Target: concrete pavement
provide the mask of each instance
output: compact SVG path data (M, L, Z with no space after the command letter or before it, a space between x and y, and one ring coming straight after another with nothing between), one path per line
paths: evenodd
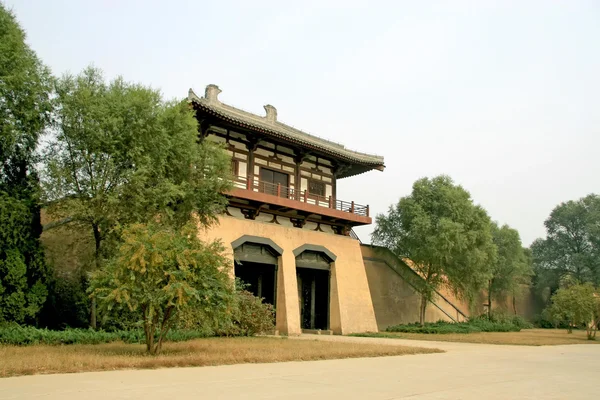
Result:
M0 399L76 399L80 400L113 399L284 399L288 400L301 399L484 399L588 399L596 396L598 385L598 361L600 357L600 345L579 345L534 347L410 341L406 340L335 337L302 337L298 340L337 340L395 345L403 344L442 348L448 352L440 354L268 364L251 364L210 367L100 372L73 374L30 376L0 379Z

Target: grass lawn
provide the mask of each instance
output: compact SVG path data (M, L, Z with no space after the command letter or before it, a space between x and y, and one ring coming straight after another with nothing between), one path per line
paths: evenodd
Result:
M539 346L544 345L585 344L600 344L600 336L594 341L587 340L587 338L585 330L575 330L572 334L568 334L566 330L548 329L524 329L519 332L485 332L461 334L433 334L411 333L381 332L375 333L356 334L352 336L393 338L434 341L464 342L469 343L519 345Z
M211 338L164 344L163 351L159 356L149 356L145 354L145 345L127 344L120 342L92 345L50 345L16 346L0 345L0 377L36 374L63 373L106 370L204 366L226 364L279 362L404 355L442 352L442 350L402 346L383 346L379 345L290 340L278 338L256 337L252 338Z

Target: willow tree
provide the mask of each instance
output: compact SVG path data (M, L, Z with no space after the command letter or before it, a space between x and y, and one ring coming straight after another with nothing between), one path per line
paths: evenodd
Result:
M531 260L528 254L528 250L523 248L519 233L515 230L506 225L499 227L496 223L492 223L492 230L493 241L497 248L497 257L495 261L492 265L492 275L488 287L488 313L491 313L493 300L500 300L508 296L512 296L514 313L516 314L516 302L515 298L523 287L529 284L532 274Z
M39 193L39 185L34 166L37 161L35 151L40 136L49 123L51 107L50 96L52 79L49 70L43 65L34 52L25 42L25 34L10 11L0 1L0 281L0 321L33 322L46 298L48 273L39 239L41 233Z
M436 290L445 287L460 297L471 301L481 289L485 287L491 276L491 267L496 257L496 248L492 240L490 217L482 207L474 204L468 192L460 186L454 184L451 178L443 175L430 179L426 177L415 182L411 194L400 199L396 206L391 206L387 214L381 214L376 217L376 227L373 234L374 243L388 248L401 258L410 260L413 268L423 279L425 284L421 290L420 323L424 324L427 302L433 300Z
M555 207L544 224L547 232L546 238L536 240L531 246L536 277L536 286L541 290L548 287L552 293L559 288L561 280L567 278L574 279L580 282L589 282L597 286L600 285L600 196L591 194L577 200L564 202Z
M50 212L58 222L82 225L91 231L95 246L95 262L92 269L98 269L116 250L121 228L129 224L145 223L158 217L162 224L177 227L184 226L194 214L201 224L208 225L215 221L217 213L222 210L227 202L221 193L229 188L229 159L223 149L208 141L199 141L197 121L187 103L164 101L158 91L141 85L129 83L119 77L107 84L99 70L89 67L77 76L63 76L56 84L57 104L55 134L47 150L44 184L47 197L51 203ZM92 304L91 325L96 325Z

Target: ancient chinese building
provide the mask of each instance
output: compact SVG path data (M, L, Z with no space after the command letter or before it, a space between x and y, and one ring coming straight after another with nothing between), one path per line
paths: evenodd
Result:
M216 85L208 85L203 98L190 91L189 100L196 113L202 137L225 144L232 159L234 189L228 195L229 205L219 224L205 233L208 238L219 238L230 248L234 275L247 282L254 293L275 306L277 329L283 334L297 334L304 330L318 329L340 333L375 331L377 327L359 241L350 236L352 227L372 223L369 206L337 196L337 181L373 170L384 171L383 157L348 150L343 145L313 136L278 121L276 107L265 105L266 116L259 116L222 103L218 97L221 91Z

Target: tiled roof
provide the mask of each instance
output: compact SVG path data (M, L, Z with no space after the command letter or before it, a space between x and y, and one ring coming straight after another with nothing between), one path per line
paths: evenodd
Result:
M222 103L218 100L218 94L222 91L215 85L208 85L204 97L197 96L191 88L189 91L188 100L209 113L228 121L292 143L319 150L326 154L330 155L350 163L362 166L362 168L352 168L355 173L345 174L348 176L374 169L384 170L384 160L382 156L373 155L350 150L341 144L330 141L304 132L278 121L276 108L270 105L265 106L267 115L263 117Z

